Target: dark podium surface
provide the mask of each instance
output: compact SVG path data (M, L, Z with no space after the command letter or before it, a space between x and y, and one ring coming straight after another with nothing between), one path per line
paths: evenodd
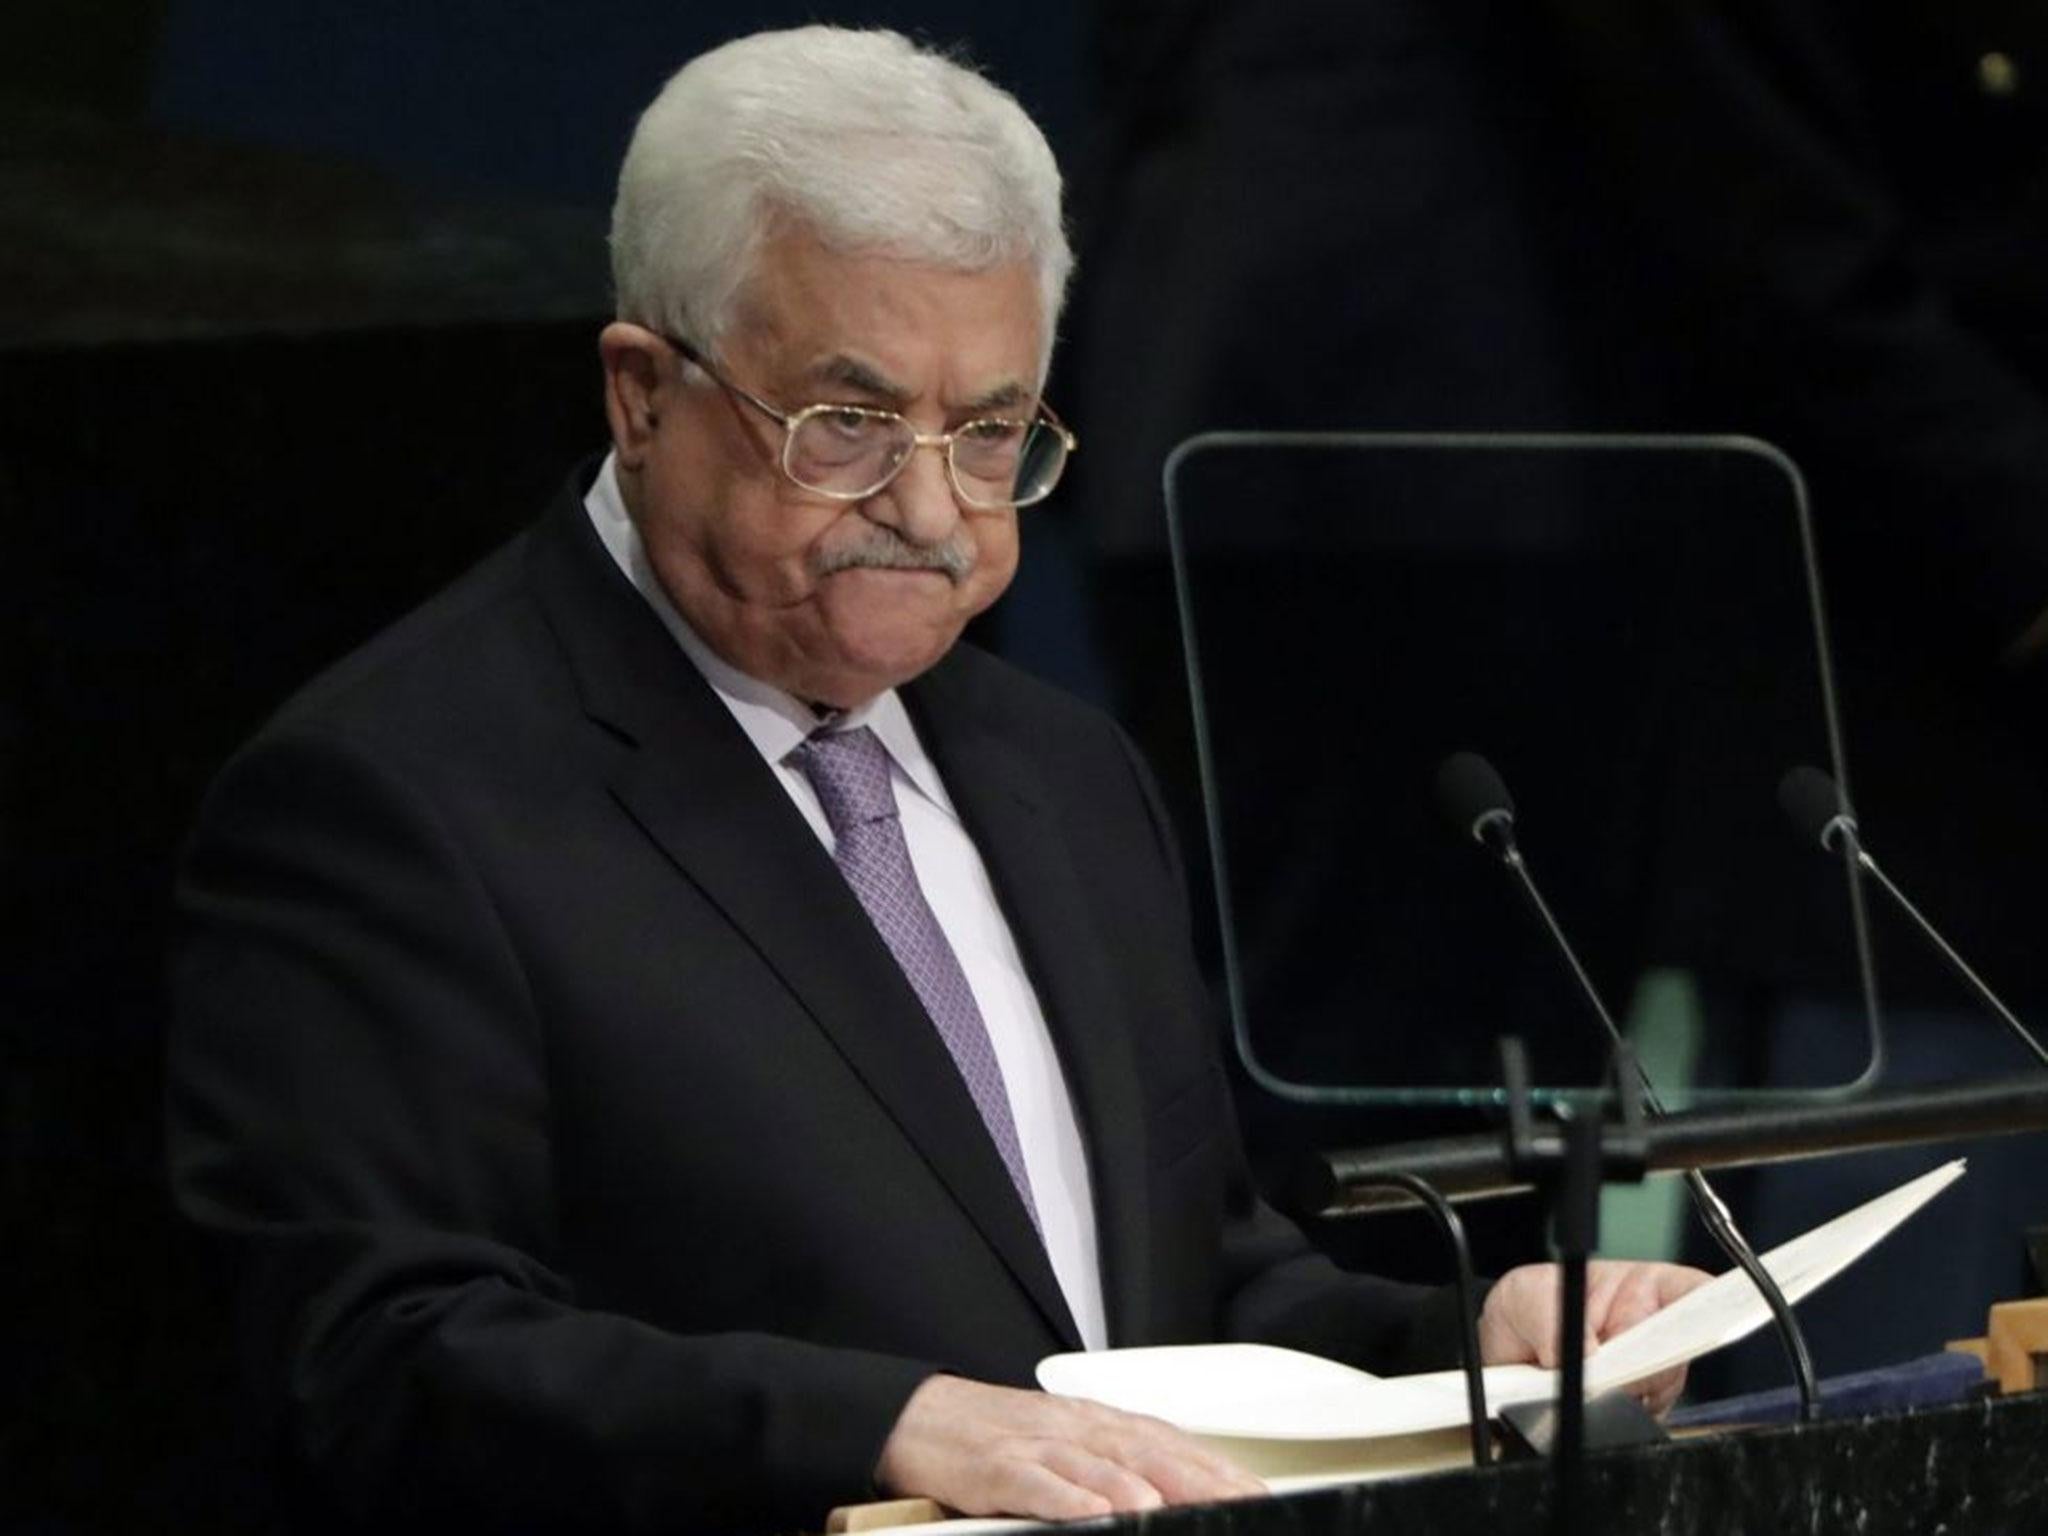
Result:
M1580 1529L1653 1536L1773 1536L1779 1533L1854 1533L1858 1536L2005 1536L2048 1531L2048 1391L1891 1415L1711 1435L1645 1448L1595 1454L1588 1467L1589 1519ZM1552 1475L1546 1462L1524 1461L1327 1490L1254 1504L1164 1511L1116 1523L1168 1536L1338 1536L1548 1535L1552 1528Z

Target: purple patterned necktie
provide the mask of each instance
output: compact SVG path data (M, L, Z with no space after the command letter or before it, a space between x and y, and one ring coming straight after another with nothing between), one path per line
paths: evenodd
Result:
M887 750L869 728L814 735L789 755L789 761L802 771L817 792L835 839L834 859L929 1015L962 1077L1035 1227L1039 1222L1016 1127L994 1047L962 967L919 886L900 821Z

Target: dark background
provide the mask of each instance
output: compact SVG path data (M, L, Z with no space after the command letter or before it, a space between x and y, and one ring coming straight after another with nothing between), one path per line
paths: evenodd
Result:
M602 444L594 332L609 308L602 239L612 177L637 111L680 60L727 36L818 17L819 5L343 0L20 0L0 11L0 570L9 574L0 696L0 1528L25 1531L232 1528L247 1521L222 1315L231 1291L172 1223L163 1187L158 1076L163 913L180 836L219 762L290 689L529 521L572 463ZM1156 760L1188 833L1197 827L1185 704L1158 531L1157 462L1178 436L1216 426L1750 429L1781 439L1813 467L1821 505L1873 513L1821 529L1850 666L1851 760L1909 765L1862 796L1906 840L1899 869L1963 871L1944 904L2023 1000L2048 996L2031 893L2012 872L2041 852L1968 811L2044 827L2039 680L1984 659L2043 577L2048 166L2040 21L1984 0L1945 9L1936 37L1855 31L1822 0L1670 7L1678 39L1637 37L1599 2L1229 0L834 4L828 17L960 42L1040 120L1067 170L1081 268L1051 393L1084 437L1072 484L1030 524L1023 576L976 637L1121 712ZM1629 962L1683 962L1757 1018L1788 985L1694 922L1640 943ZM1420 1118L1303 1115L1246 1097L1255 1153L1274 1170L1307 1145L1429 1130ZM1346 595L1296 576L1278 592L1246 586L1253 627ZM1293 679L1302 710L1370 701L1372 676ZM1886 727L1957 747L1935 767L1891 750ZM1630 133L1688 89L1687 134ZM1371 1240L1378 1260L1428 1246L1396 1226ZM1275 856L1324 825L1273 825ZM1713 609L1738 632L1742 594ZM1725 94L1752 113L1714 121Z

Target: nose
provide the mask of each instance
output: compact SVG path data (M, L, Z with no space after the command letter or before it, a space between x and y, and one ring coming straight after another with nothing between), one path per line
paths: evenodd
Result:
M922 444L915 448L897 476L863 506L870 519L889 526L911 543L934 546L950 538L961 520L961 509L947 469L944 449L934 444Z

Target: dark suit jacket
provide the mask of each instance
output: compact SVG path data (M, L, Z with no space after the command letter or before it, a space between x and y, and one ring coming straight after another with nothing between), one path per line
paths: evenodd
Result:
M206 806L183 880L170 1076L172 1178L185 1211L239 1252L248 1345L288 1459L336 1509L385 1519L433 1516L484 1527L760 1528L814 1525L829 1505L860 1496L907 1394L933 1369L1026 1385L1040 1356L1078 1345L1050 1267L944 1047L835 867L726 711L597 544L573 484L541 524L302 694L229 767ZM1145 772L1121 733L1100 715L963 645L904 694L987 865L1051 1021L1090 1149L1111 1340L1121 1345L1236 1337L1304 1344L1381 1368L1445 1359L1449 1312L1426 1292L1335 1272L1248 1190L1188 939L1180 868Z

